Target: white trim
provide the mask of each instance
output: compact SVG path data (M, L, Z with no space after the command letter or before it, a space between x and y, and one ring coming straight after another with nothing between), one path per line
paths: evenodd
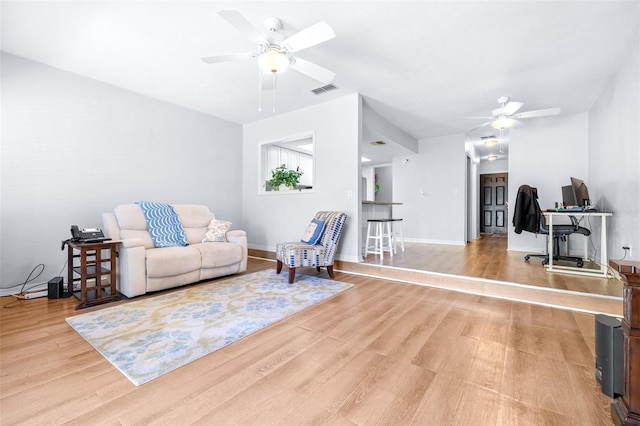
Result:
M499 285L518 287L538 291L577 296L605 300L618 301L622 303L623 298L614 296L602 295L545 287L541 287L505 281L499 281L474 277L461 276L450 274L411 269L407 268L393 267L382 265L371 265L373 266L387 269L421 273L444 277L462 279ZM583 309L528 300L508 297L461 289L457 289L437 284L430 284L403 279L394 278L386 276L382 277L375 275L338 269L333 269L338 272L384 280L411 284L437 288L445 290L477 295L481 296L513 301L573 311L595 314L606 314L621 317L610 313Z

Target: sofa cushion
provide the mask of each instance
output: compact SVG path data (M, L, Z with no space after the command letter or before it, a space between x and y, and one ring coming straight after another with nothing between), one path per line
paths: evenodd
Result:
M147 230L146 221L141 208L135 204L124 204L116 207L114 211L118 224L121 230L140 230L144 231Z
M146 269L148 277L162 277L179 275L200 269L201 265L201 256L199 250L191 246L181 246L179 247L174 247L154 248L146 250Z
M148 229L155 247L162 247L185 246L189 244L183 227L179 217L172 205L158 202L136 201L136 204L140 206L146 219Z
M207 206L186 204L175 204L173 207L179 216L190 244L200 243L203 239L210 221L216 217L214 215Z
M146 222L141 208L135 204L125 204L117 206L113 211L120 229L120 238L122 239L137 238L142 240L146 249L154 248L153 242L147 229Z
M199 250L201 255L202 263L202 268L213 268L230 265L241 261L242 257L242 246L236 243L220 242L208 242L206 243L194 244L190 246Z

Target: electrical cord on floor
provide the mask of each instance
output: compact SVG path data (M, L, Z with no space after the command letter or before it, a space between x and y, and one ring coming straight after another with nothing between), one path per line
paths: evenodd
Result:
M16 297L16 301L10 302L4 305L3 308L11 307L15 306L16 302L21 300L25 300L25 292L27 292L33 288L38 286L42 283L35 284L29 287L26 285L38 278L44 271L46 267L42 263L35 266L31 271L23 283L8 287L5 287L5 289L10 289L16 287L21 286L20 291L11 295ZM37 275L33 276L34 273L39 267L40 269Z
M68 261L66 259L58 275L62 277L63 276L63 272L66 270L67 264Z

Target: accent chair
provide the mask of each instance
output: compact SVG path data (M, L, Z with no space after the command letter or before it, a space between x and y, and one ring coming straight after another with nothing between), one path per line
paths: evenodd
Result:
M321 211L316 214L311 226L317 227L321 222L323 225L322 233L318 236L317 241L303 242L304 241L278 243L276 246L276 253L277 263L276 272L280 274L283 264L287 266L289 270L289 274L288 281L290 284L294 281L296 268L301 267L315 267L319 273L321 267L326 267L330 277L334 279L333 266L334 257L336 251L345 221L347 217L345 213L336 211Z

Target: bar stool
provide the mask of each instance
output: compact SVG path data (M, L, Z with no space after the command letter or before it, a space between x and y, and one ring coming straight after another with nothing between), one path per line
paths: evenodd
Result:
M369 219L368 221L367 232L366 247L365 255L371 254L379 254L381 259L384 259L384 252L388 251L391 257L394 253L393 236L392 234L391 219ZM385 247L385 238L387 242Z
M400 238L400 244L402 252L405 252L404 243L402 229L402 224L403 218L392 218L387 220L391 221L392 229L392 233L393 249L396 254L397 252L397 248L396 233L398 233Z

